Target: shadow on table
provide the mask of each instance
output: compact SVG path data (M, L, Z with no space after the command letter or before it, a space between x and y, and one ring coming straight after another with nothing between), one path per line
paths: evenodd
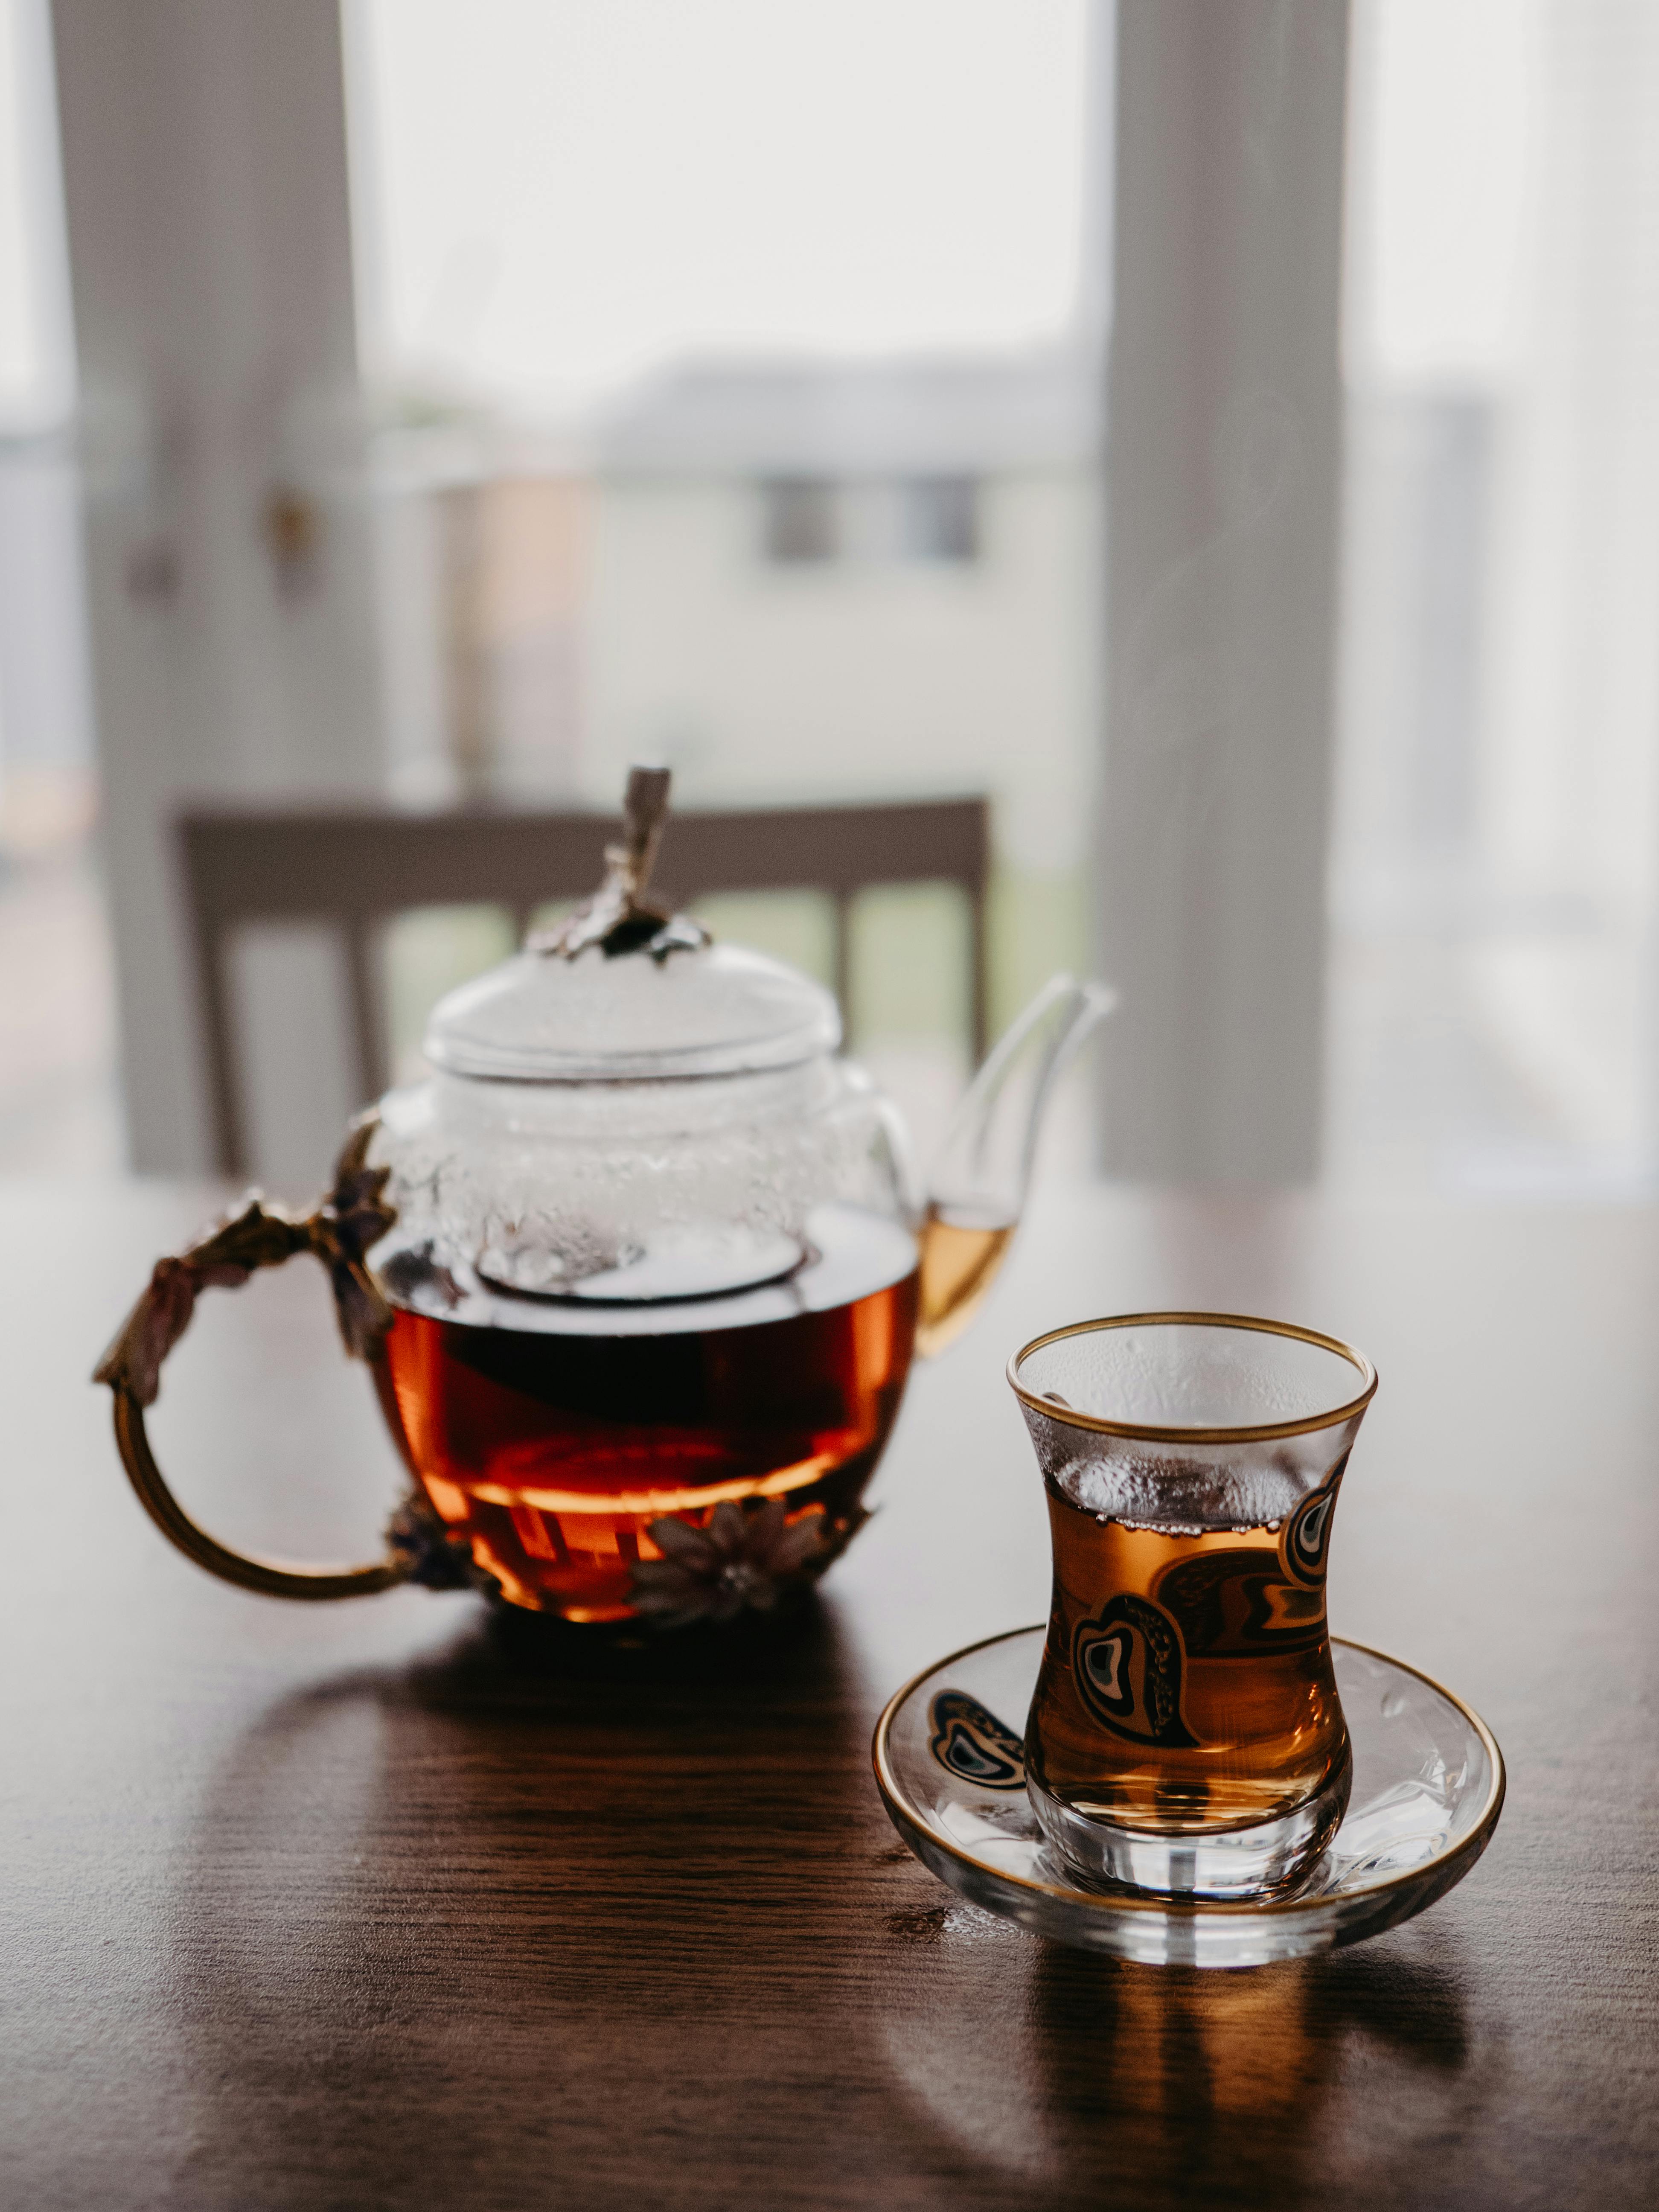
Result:
M1002 2167L1010 2205L1127 2202L1138 2207L1302 2203L1343 2191L1351 2201L1419 2206L1452 2200L1442 2149L1489 2100L1505 2068L1501 2042L1473 2026L1466 1960L1445 1926L1396 1935L1334 1956L1232 1972L1137 1966L1014 1938L969 1908L940 1914L939 1972L954 1988L912 1972L913 2001L892 2023L889 2045L908 2093L959 2153Z
M437 1654L340 1674L283 1699L242 1737L218 1773L179 1871L169 2004L195 2062L194 2151L173 2180L174 2204L633 2203L643 2201L718 2202L736 2157L787 2160L794 2097L778 2084L813 2079L823 2065L824 2000L847 1948L822 1904L843 1867L890 1840L866 1778L869 1717L832 1609L815 1604L775 1634L613 1654L475 1623ZM723 2136L735 2126L745 2148L728 2156Z
M1454 2140L1503 2073L1502 2042L1472 2026L1468 1966L1441 1915L1338 1957L1228 1974L1127 1966L1043 1945L943 1892L895 1842L869 1782L869 1705L832 1606L814 1607L769 1639L650 1648L615 1657L473 1622L438 1652L331 1676L274 1705L222 1765L179 1863L165 2001L192 2065L191 2152L171 2180L168 2206L414 2205L769 2206L785 2172L795 2203L839 2206L1299 2203L1340 2190L1368 2203L1437 2204L1436 2142Z

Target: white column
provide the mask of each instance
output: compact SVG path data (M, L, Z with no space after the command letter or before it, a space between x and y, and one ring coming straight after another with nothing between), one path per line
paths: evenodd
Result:
M1332 740L1340 466L1338 319L1347 0L1119 0L1115 85L1115 285L1107 414L1107 696L1100 878L1103 970L1123 990L1106 1063L1105 1161L1127 1176L1268 1183L1304 1179L1316 1169L1322 1053L1327 823Z
M171 819L185 797L365 789L379 781L380 755L368 521L361 469L344 106L337 0L52 0L66 205L81 388L91 623L126 1094L134 1164L143 1169L188 1171L206 1161L205 1128L183 911L173 870ZM333 1012L303 987L289 1009L298 1035L333 1051ZM307 1114L309 1070L295 1068L294 1112ZM315 1168L330 1157L319 1127Z

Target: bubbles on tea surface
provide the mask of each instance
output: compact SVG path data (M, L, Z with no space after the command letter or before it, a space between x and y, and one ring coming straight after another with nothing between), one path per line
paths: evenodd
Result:
M1322 1468L1297 1466L1286 1452L1273 1457L1210 1462L1182 1456L1150 1455L1143 1449L1049 1462L1044 1454L1044 1469L1067 1499L1103 1522L1193 1535L1217 1530L1277 1529L1322 1479Z

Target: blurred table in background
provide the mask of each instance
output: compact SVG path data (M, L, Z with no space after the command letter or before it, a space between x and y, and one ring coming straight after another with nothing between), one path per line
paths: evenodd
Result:
M1649 2206L1659 2180L1659 1210L1233 1200L1050 1188L978 1327L915 1382L875 1494L882 1510L828 1582L817 1616L744 1668L584 1679L515 1662L476 1599L406 1591L341 1607L284 1607L210 1583L165 1547L125 1488L90 1368L155 1258L200 1225L213 1193L118 1182L13 1188L3 1196L5 1615L0 2201L21 2207L795 2206ZM1172 1304L1274 1313L1352 1338L1376 1358L1382 1382L1346 1483L1329 1594L1334 1627L1420 1665L1482 1711L1508 1755L1510 1795L1492 1847L1462 1887L1407 1928L1332 1958L1228 1975L1133 1967L1053 1949L961 1904L897 1844L869 1779L869 1729L889 1691L946 1650L1046 1611L1047 1532L1035 1468L1001 1367L1018 1342L1068 1317ZM219 1534L303 1558L358 1555L399 1484L365 1377L341 1359L319 1280L296 1267L204 1304L168 1373L152 1431L182 1494Z

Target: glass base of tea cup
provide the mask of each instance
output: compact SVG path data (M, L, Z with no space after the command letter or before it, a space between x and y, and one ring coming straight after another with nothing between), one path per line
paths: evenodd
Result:
M1352 1784L1352 1758L1346 1753L1338 1771L1322 1790L1291 1811L1265 1822L1203 1833L1162 1834L1121 1826L1078 1812L1054 1796L1027 1773L1027 1795L1043 1833L1070 1873L1085 1885L1127 1889L1157 1898L1248 1902L1291 1893L1316 1865L1346 1811Z

